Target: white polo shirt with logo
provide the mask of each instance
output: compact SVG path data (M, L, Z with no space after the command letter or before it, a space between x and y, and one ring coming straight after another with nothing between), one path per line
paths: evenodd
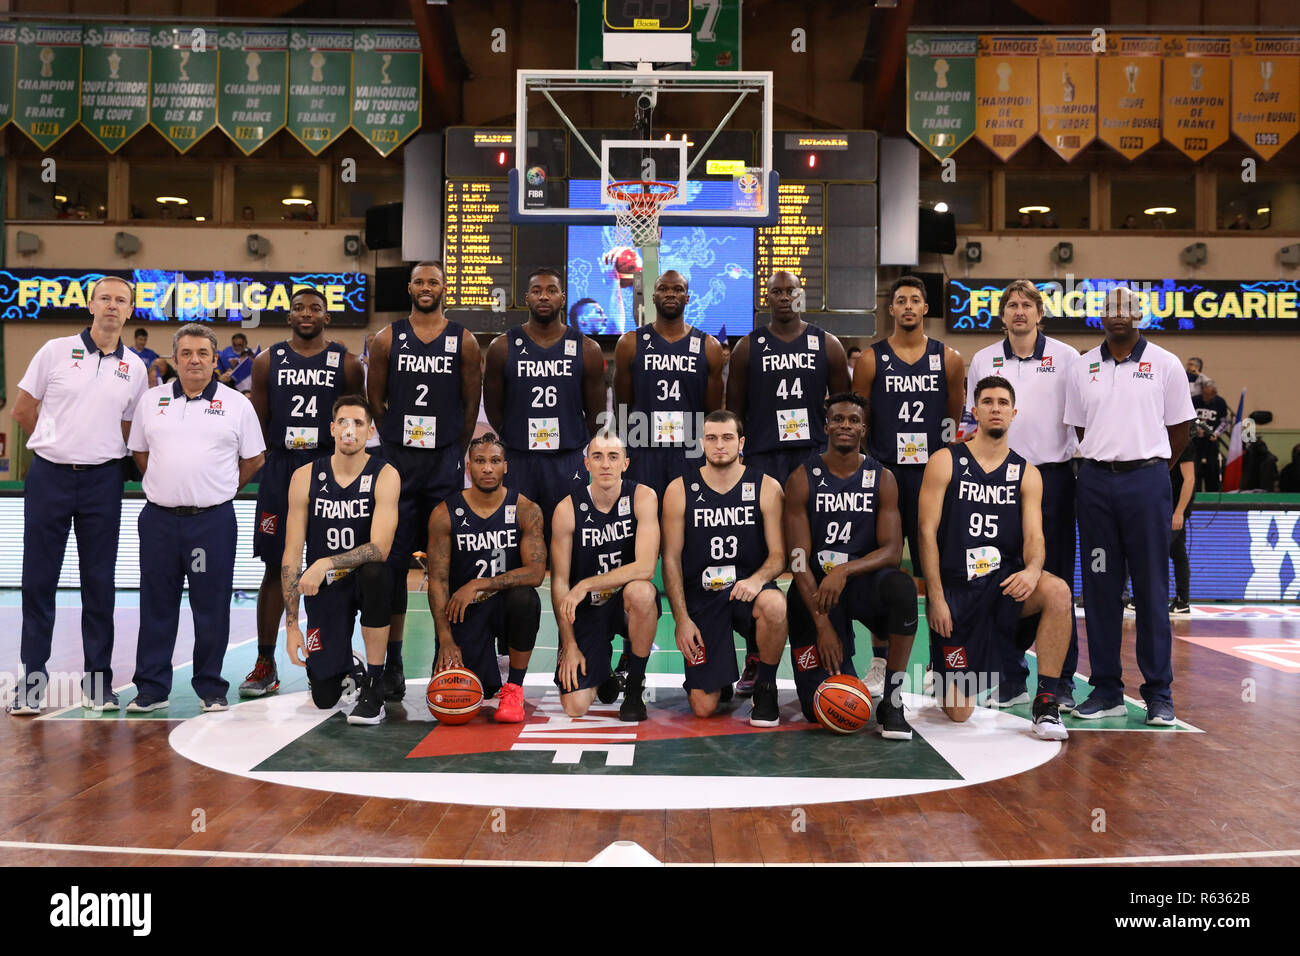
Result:
M212 507L233 499L237 493L240 460L253 458L266 450L262 428L250 400L237 391L214 380L195 398L187 398L179 380L146 390L136 409L128 442L131 452L148 452L149 458L141 487L150 503L164 507Z
M1105 342L1083 355L1072 369L1066 396L1065 423L1086 428L1079 450L1083 458L1106 462L1115 462L1172 457L1166 428L1195 419L1185 370L1179 358L1141 336L1130 355L1116 363Z
M41 403L34 432L27 447L45 460L66 465L98 465L127 455L126 443L122 437L121 422L131 420L139 399L148 386L147 370L140 358L122 344L120 337L114 351L100 352L86 328L78 335L50 339L40 348L17 386Z
M1011 449L1034 465L1068 462L1074 456L1077 448L1076 432L1064 420L1065 397L1070 371L1080 355L1072 346L1038 332L1032 356L1021 360L1012 350L1009 338L980 350L973 357L968 368L966 404L973 409L975 405L975 387L981 379L994 374L1007 379L1015 390L1016 416L1008 431L1007 438Z

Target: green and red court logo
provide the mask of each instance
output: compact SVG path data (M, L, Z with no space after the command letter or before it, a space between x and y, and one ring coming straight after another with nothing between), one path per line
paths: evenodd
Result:
M781 681L782 723L778 728L753 728L748 723L750 703L741 700L706 720L691 715L678 675L650 675L649 720L635 725L618 721L616 705L595 705L586 717L565 716L555 687L541 674L526 686L526 721L520 725L491 722L491 707L465 726L445 726L434 721L424 705L422 684L410 682L405 704L390 710L390 719L376 727L347 725L344 708L319 712L304 693L246 702L224 714L210 714L184 722L171 735L172 746L186 758L222 771L276 783L345 793L474 805L588 809L713 808L790 805L866 799L962 787L1024 772L1057 755L1060 744L1038 740L1024 717L981 709L969 723L953 724L927 700L906 694L915 736L911 742L886 741L870 731L841 737L803 721L790 681Z

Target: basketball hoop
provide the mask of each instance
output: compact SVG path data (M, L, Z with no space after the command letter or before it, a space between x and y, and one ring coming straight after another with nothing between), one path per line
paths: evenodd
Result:
M608 194L615 202L616 229L615 241L629 245L642 247L659 244L659 218L662 207L677 195L678 188L675 184L657 181L624 181L611 183L608 188Z

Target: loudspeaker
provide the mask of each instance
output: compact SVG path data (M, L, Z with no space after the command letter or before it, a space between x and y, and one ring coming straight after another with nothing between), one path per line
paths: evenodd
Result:
M378 312L408 312L412 306L408 289L411 269L407 264L402 266L377 268L375 272L374 299L373 311Z
M933 318L942 318L944 314L944 277L942 273L916 272L911 274L922 280L926 290L927 316Z
M1198 242L1185 247L1180 254L1180 259L1183 264L1188 265L1195 265L1204 264L1208 258L1208 252L1206 244L1202 242Z
M138 237L132 234L124 232L116 232L114 242L114 249L116 253L121 256L127 256L137 253L140 249L140 241Z
M40 251L42 244L40 237L36 234L22 231L17 231L15 243L17 252L22 255L28 255L36 253Z
M1052 258L1055 263L1060 264L1068 264L1072 262L1074 253L1072 243L1066 242L1060 242L1053 247L1052 252Z
M970 263L978 263L982 261L982 244L977 241L967 241L964 247L964 252L966 260Z
M343 247L345 256L354 257L360 256L363 250L360 236L350 234L344 236L344 240Z
M371 250L398 248L402 245L402 227L403 203L397 202L371 207L366 211L365 244Z
M1300 244L1294 244L1282 247L1279 251L1279 260L1282 265L1300 265Z
M955 216L952 212L940 213L921 207L919 211L919 251L947 254L955 252L957 246Z
M256 234L249 234L246 238L246 248L249 255L255 258L266 258L269 254L271 245L268 239Z

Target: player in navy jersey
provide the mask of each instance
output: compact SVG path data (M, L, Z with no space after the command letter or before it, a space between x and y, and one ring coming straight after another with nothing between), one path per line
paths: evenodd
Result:
M526 297L530 315L522 325L496 338L487 349L483 399L488 421L505 443L511 471L511 486L541 507L547 541L555 505L586 484L582 450L598 429L598 417L606 408L603 354L598 344L579 330L565 325L565 298L560 274L544 267L529 275Z
M973 400L978 433L966 444L935 452L926 464L920 499L920 548L926 583L927 616L931 635L931 662L941 682L937 688L943 710L953 721L967 721L975 705L977 693L997 684L1005 644L1016 640L1020 618L1041 614L1034 641L1038 657L1038 688L1031 707L1035 733L1043 739L1062 740L1068 736L1060 720L1056 695L1060 672L1069 644L1070 592L1064 581L1043 570L1045 551L1041 511L1042 481L1037 469L1008 447L1006 434L1015 416L1015 391L1006 379L990 375L977 383Z
M729 364L730 371L726 389L726 407L736 413L746 425L745 463L773 477L780 486L805 459L825 448L824 401L828 394L848 391L851 386L844 349L838 338L802 320L804 294L799 278L788 271L776 271L768 281L769 326L756 329L737 344ZM735 691L742 696L752 693L759 658L755 645L749 640L744 671Z
M385 700L400 700L406 692L401 650L407 604L407 575L414 551L425 550L425 537L433 508L463 487L464 457L476 424L481 387L480 349L473 335L443 313L445 278L441 263L423 261L412 268L408 290L412 302L409 315L378 332L370 347L367 386L385 456L398 470L402 483L399 528L389 559L393 582L393 617L385 681Z
M389 633L392 591L386 559L398 523L399 477L393 466L366 452L365 443L372 430L372 415L364 396L353 394L340 397L332 404L329 431L334 443L333 455L319 457L296 470L292 476L281 573L289 660L307 670L313 702L321 709L333 708L342 696L344 679L353 671L352 637L355 617L359 610L367 665L359 682L360 696L347 722L355 724L378 724L384 717L382 680ZM299 627L298 595L306 596L307 630L305 638ZM306 568L300 561L306 544ZM306 650L305 663L298 655Z
M661 499L670 481L685 474L690 464L700 464L700 431L705 414L722 408L724 395L722 373L724 362L722 348L714 337L686 323L683 316L690 299L688 282L680 273L670 270L657 279L653 296L657 316L653 323L622 334L615 349L615 417L608 427L616 426L628 446L630 480L649 486Z
M765 727L778 725L776 670L787 639L785 602L774 582L785 566L782 526L782 489L775 479L739 461L744 439L742 423L733 411L723 409L706 416L703 432L705 465L670 483L666 492L661 523L664 582L676 623L675 641L684 658L686 688L694 715L705 718L730 698L738 674L733 631L755 639L760 654L750 724Z
M646 667L655 634L660 605L652 580L659 551L658 501L652 488L624 478L629 459L618 435L602 431L590 440L584 462L592 483L559 503L554 515L550 553L552 600L561 639L555 679L566 714L574 717L585 714L596 696L604 703L612 703L620 692L619 679L611 670L613 636L620 633L628 641L626 685L619 719L632 722L647 719L642 694Z
M267 448L265 464L260 474L253 552L266 563L257 601L258 655L254 667L240 686L240 697L256 697L276 691L280 684L274 656L279 624L284 612L280 573L284 544L290 480L297 467L334 452L330 431L331 407L341 395L363 393L363 371L359 361L339 343L326 341L323 333L330 320L324 296L314 289L301 289L292 295L287 319L292 336L258 355L252 363L250 399L262 425Z
M498 722L523 722L523 683L540 622L540 602L536 591L546 572L546 554L540 508L525 496L504 484L507 473L506 449L495 435L489 433L471 441L469 456L470 488L456 493L435 509L428 528L430 541L428 595L438 641L433 673L452 667L467 667L477 675L488 698L500 691L500 701L493 718ZM504 637L509 649L509 676L503 687L496 657L496 641Z
M888 666L876 713L880 733L887 739L911 740L912 732L904 716L901 687L918 622L916 582L900 569L903 537L897 503L897 485L891 473L859 450L866 435L866 402L859 396L845 392L833 396L826 402L828 449L792 473L785 486L785 532L795 579L786 597L792 662L799 699L806 719L814 723L813 697L818 686L830 675L841 673L855 675L853 620L889 637Z

